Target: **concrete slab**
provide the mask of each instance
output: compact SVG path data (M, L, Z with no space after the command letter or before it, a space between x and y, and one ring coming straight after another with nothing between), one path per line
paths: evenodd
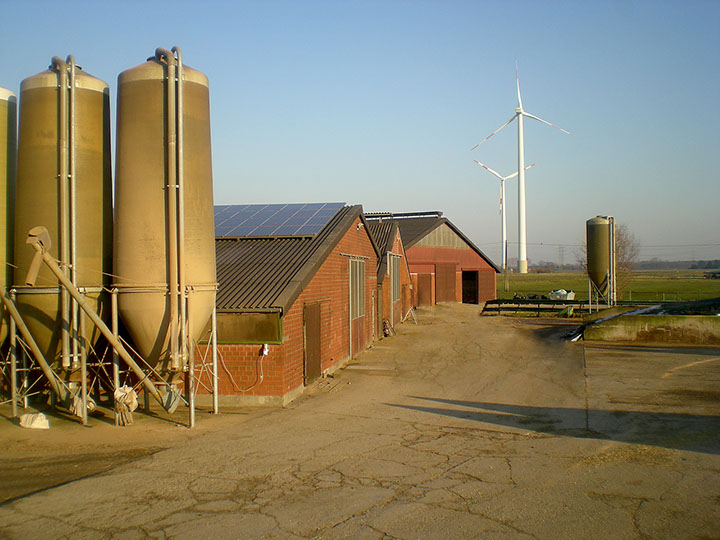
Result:
M477 307L445 305L418 311L420 325L400 325L398 334L359 356L358 364L387 369L381 377L369 369L347 369L330 385L318 387L284 409L255 411L200 418L197 433L169 426L157 419L139 420L136 426L119 430L93 421L90 428L57 425L42 436L26 434L8 422L0 425L0 472L6 479L25 466L21 493L0 506L0 537L65 536L289 538L516 538L717 537L720 517L720 348L605 346L557 342L558 321L481 318ZM101 469L82 461L94 451L105 457ZM52 471L63 470L62 482Z

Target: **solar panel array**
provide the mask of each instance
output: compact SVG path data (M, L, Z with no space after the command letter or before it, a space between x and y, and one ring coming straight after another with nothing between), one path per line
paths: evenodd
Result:
M340 209L344 207L346 203L309 203L307 204L267 204L245 205L226 205L214 207L216 237L254 237L277 236L312 236L320 232Z

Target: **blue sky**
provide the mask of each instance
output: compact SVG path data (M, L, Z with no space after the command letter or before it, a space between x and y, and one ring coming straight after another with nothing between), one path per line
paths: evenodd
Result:
M495 260L499 260L499 182L472 161L477 158L505 175L517 170L517 131L513 124L472 153L469 149L511 117L516 106L515 61L517 57L524 109L572 132L573 137L528 119L525 124L526 163L538 163L527 175L529 260L573 260L584 233L584 220L605 213L630 226L642 246L641 258L720 258L720 171L717 158L720 84L720 1L525 2L442 1L177 1L170 3L70 1L62 2L4 2L4 17L0 25L0 85L18 92L21 80L45 69L53 55L74 54L79 66L109 83L114 110L117 74L151 57L156 47L180 46L187 64L205 73L210 80L215 196L216 204L336 201L364 204L366 211L441 210ZM507 201L510 256L517 255L516 184L509 180Z

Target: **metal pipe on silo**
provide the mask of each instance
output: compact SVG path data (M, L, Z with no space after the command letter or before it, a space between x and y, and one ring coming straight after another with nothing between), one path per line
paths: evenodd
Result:
M63 264L63 271L67 274L68 270L67 265L69 261L69 193L67 188L69 168L68 164L69 152L68 129L69 108L68 101L68 80L67 63L55 55L51 62L51 68L56 69L59 75L59 130L58 134L60 151L59 152L59 201L60 257ZM71 366L70 355L69 331L70 321L69 313L70 309L68 292L61 288L61 345L62 367L68 370Z
M178 219L177 198L177 120L175 70L175 57L171 52L161 48L156 48L156 55L157 60L165 60L167 73L166 80L167 101L166 105L167 123L166 144L168 179L167 189L168 235L168 261L169 271L168 280L170 307L170 357L172 369L178 371L182 365L182 360L178 354L179 329L178 320L179 305L178 274L178 252L177 223Z
M177 149L178 219L178 281L181 301L180 324L180 334L183 338L181 356L183 363L185 362L188 354L186 337L187 313L186 299L188 294L185 277L185 216L184 193L184 123L183 70L182 51L175 45L171 50L176 54L177 62Z
M77 193L76 168L76 66L74 56L69 54L66 61L69 66L69 170L69 189L70 211L69 236L70 240L70 274L73 285L78 287L77 272ZM79 311L77 303L71 298L71 315L70 334L72 341L72 351L73 365L77 362L79 341L83 335L82 330L78 336L79 326Z

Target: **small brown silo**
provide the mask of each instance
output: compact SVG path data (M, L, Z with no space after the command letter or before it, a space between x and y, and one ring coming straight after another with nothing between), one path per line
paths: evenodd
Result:
M47 228L52 242L51 251L76 286L84 289L89 303L100 312L104 301L103 288L107 285L111 264L112 209L111 190L109 89L106 83L81 70L70 56L65 62L55 56L49 69L21 82L14 257L15 265L14 278L18 308L46 359L51 363L62 350L64 368L71 366L70 356L78 343L71 343L71 337L77 326L77 307L48 268L41 268L36 284L31 287L24 285L35 252L26 242L29 229L41 225ZM99 333L91 327L88 338L93 342Z
M182 344L197 340L210 317L214 306L216 286L208 79L202 73L183 65L179 51L158 49L155 56L144 63L121 73L118 79L118 88L114 266L119 312L140 354L151 364L167 372L180 372L188 355Z
M17 148L17 97L7 89L0 87L0 266L0 283L7 289L12 282L12 268L8 263L12 261L13 229L15 190L16 162ZM8 329L7 320L5 315L4 304L0 302L0 343L5 339Z

